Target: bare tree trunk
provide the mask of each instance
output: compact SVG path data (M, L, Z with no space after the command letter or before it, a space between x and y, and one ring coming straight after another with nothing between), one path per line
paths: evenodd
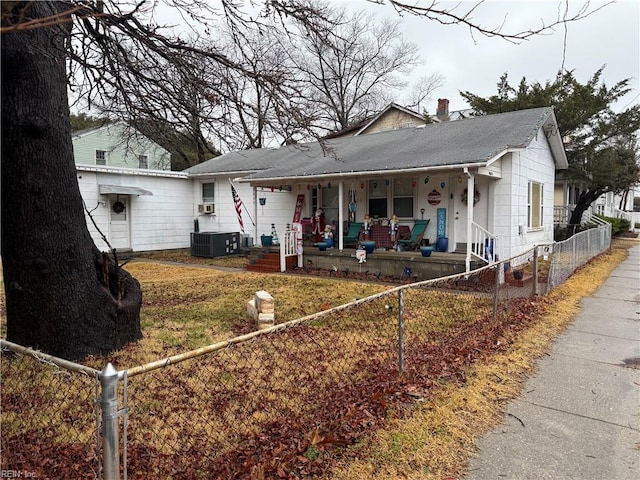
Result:
M87 229L73 156L65 71L65 44L68 40L70 23L2 34L2 82L1 86L2 130L2 177L1 182L2 256L6 298L8 340L69 359L78 359L90 354L105 354L141 337L139 315L142 297L139 283L98 251ZM31 2L27 13L32 17L47 17L65 8L59 2ZM3 24L13 19L3 18Z
M590 190L582 192L579 197L576 204L575 208L572 213L569 223L570 226L579 226L581 223L583 213L589 208L592 203L600 197L606 191L602 189L596 190Z

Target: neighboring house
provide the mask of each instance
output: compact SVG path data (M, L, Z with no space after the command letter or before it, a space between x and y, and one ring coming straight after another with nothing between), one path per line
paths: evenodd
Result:
M138 132L124 122L118 122L100 127L79 131L72 134L75 164L133 168L138 169L163 170L170 170L170 153L159 145Z
M383 131L422 126L426 124L424 115L395 103L391 103L383 110L378 114L355 125L326 136L325 139L331 139L356 136L367 134L377 133ZM474 111L470 109L449 112L449 99L438 99L438 106L435 115L430 115L432 122L439 122L454 121L471 117Z
M357 124L337 132L327 135L324 139L331 139L358 136L359 135L375 133L382 131L419 126L426 124L424 117L419 113L395 103L391 103L378 114L363 121Z
M169 171L171 157L167 151L129 127L123 121L98 128L76 132L72 137L79 186L86 208L87 225L97 247L104 252L114 248L120 251L138 251L181 248L189 247L189 238L195 216L191 181L185 173Z
M552 108L533 109L385 131L374 134L339 138L293 146L227 154L188 170L190 176L197 174L200 182L214 183L225 205L216 209L217 217L209 222L212 230L232 228L235 215L228 191L228 179L236 176L236 185L247 184L253 189L250 194L245 186L240 194L246 206L253 204L253 238L268 232L272 222L280 233L292 219L298 196L303 198L302 217L311 217L318 206L323 208L327 222L337 225L338 248L342 248L341 241L350 202L356 201L355 221L362 221L365 214L385 220L396 213L402 223L411 226L416 218L431 218L425 237L434 243L440 238L446 238L449 252L464 247L470 260L478 243L493 242L500 257L507 258L525 251L535 244L553 242L553 207L555 170L567 168L567 161ZM265 198L266 205L258 207L258 198Z

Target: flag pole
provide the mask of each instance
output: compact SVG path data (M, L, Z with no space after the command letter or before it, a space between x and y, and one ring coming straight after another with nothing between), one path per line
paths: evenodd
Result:
M244 202L242 202L242 205L245 211L249 217L251 222L252 222L252 225L255 226L255 223L252 218L251 215ZM229 177L228 180L230 184L230 185L235 187L231 179Z

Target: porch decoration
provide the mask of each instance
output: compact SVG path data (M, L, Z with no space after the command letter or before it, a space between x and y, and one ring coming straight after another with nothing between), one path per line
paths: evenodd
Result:
M328 223L325 227L324 234L324 244L325 242L327 248L333 248L334 244L334 240L333 225L329 224Z
M431 256L432 251L433 253L434 247L432 246L421 246L420 248L421 254L423 257L427 257Z
M117 201L113 204L112 208L114 212L118 214L122 213L125 209L125 206L123 202Z
M261 196L258 198L260 206L262 207L262 214L264 214L264 208L263 208L266 204L267 199L265 195L264 194L264 188L262 188L261 191Z
M349 190L348 195L349 198L348 211L349 212L348 217L349 222L354 222L356 217L357 203L357 199L355 187L352 184L352 188Z
M364 236L365 240L368 240L371 226L371 219L369 215L370 214L365 214L363 222L363 228Z
M469 189L465 188L461 195L461 200L466 206L468 199L468 190ZM474 192L473 203L475 205L479 202L480 196L480 194L478 190L474 188Z
M430 205L439 205L441 202L441 196L440 192L435 189L434 188L427 196L427 200Z
M325 226L325 216L322 208L318 208L315 213L311 220L311 225L312 229L311 232L314 236L314 243L320 242L321 235L324 230Z
M278 246L279 245L279 241L275 225L273 222L271 225L272 230L271 231L272 243L274 246Z
M389 232L392 245L394 248L398 245L396 243L399 219L396 214L393 214L389 222Z

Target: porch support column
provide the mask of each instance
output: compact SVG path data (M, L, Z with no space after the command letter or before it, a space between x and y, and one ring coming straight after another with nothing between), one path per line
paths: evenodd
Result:
M255 185L252 190L253 190L253 217L255 220L253 231L254 241L256 246L259 245L260 240L258 236L258 199L257 188Z
M341 253L343 250L343 223L344 225L343 216L344 192L344 181L340 180L338 184L338 212L339 216L338 235L338 248Z
M474 176L465 166L464 172L467 176L467 227L466 235L467 239L465 264L467 273L470 272L470 266L472 250L473 221L474 195L475 187Z

